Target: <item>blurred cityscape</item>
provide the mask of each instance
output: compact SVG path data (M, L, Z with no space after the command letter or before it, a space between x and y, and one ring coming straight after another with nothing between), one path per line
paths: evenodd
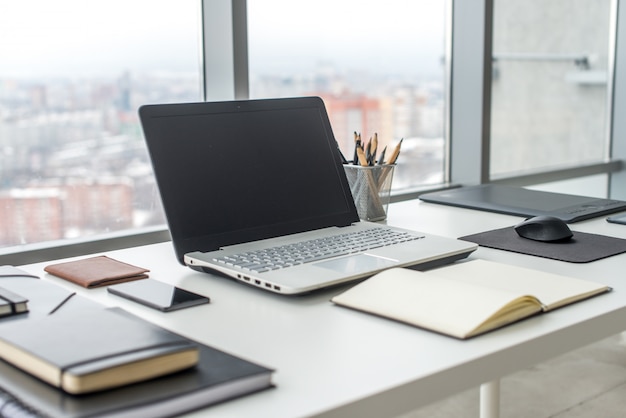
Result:
M125 72L112 79L36 79L0 78L0 247L79 237L165 223L137 115L139 105L152 103L200 101L201 97L199 74L136 74ZM252 97L279 97L299 95L318 95L324 99L340 149L349 160L353 154L355 130L366 140L377 133L382 145L394 145L403 137L402 150L393 183L395 190L415 185L437 183L443 181L443 149L444 93L442 81L426 80L420 83L397 79L369 79L325 71L307 78L287 77L251 77Z

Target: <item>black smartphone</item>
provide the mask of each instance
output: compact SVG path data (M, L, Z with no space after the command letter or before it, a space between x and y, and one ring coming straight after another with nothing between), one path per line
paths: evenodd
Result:
M108 286L108 292L115 295L120 296L144 305L161 311L166 312L207 303L211 302L208 297L184 290L169 284L152 279L144 279L140 280Z
M607 222L625 225L626 225L626 213L621 213L621 214L610 216L606 218Z

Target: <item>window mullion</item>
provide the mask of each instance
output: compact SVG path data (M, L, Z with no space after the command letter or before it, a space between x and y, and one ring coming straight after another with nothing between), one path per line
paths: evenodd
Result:
M248 70L246 0L202 0L203 69L205 92L205 100L222 100L243 99L248 97Z
M490 101L491 65L491 18L493 6L492 0L484 0L460 1L453 1L453 12L451 72L450 149L450 179L451 183L472 184L489 182Z

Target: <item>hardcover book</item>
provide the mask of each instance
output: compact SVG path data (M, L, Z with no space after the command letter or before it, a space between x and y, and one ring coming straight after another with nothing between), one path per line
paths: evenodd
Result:
M189 340L198 350L198 360L196 366L155 378L115 388L77 395L66 392L5 361L0 360L0 395L2 412L19 416L55 418L126 417L148 416L154 418L174 416L272 387L272 369L241 358L195 341ZM41 280L36 276L10 266L0 266L1 283L29 299L29 312L23 315L14 315L0 319L0 328L6 324L25 325L32 320L55 317L64 318L82 316L93 310L104 311L104 307L89 299L76 295L52 283ZM106 310L150 326L154 325L118 308Z
M73 315L54 315L0 324L0 357L36 377L69 393L78 394L103 390L153 378L194 366L198 360L198 346L182 337L144 321L120 313L113 309L91 309L77 312Z
M239 397L271 387L272 370L205 345L200 344L200 359L197 366L172 374L155 379L118 388L84 395L72 395L55 388L9 364L0 360L0 397L3 401L3 411L13 411L19 417L72 418L103 417L117 418L148 417L155 418L175 416L217 403Z
M0 316L5 316L23 313L28 311L28 299L11 291L10 290L0 286Z

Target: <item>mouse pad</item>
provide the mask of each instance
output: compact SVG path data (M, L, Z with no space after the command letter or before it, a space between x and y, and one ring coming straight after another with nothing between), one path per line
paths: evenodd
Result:
M586 263L626 252L626 240L619 238L573 231L573 238L565 242L548 243L530 240L519 236L512 226L462 237L458 239L472 242L481 246L569 262L576 263Z

